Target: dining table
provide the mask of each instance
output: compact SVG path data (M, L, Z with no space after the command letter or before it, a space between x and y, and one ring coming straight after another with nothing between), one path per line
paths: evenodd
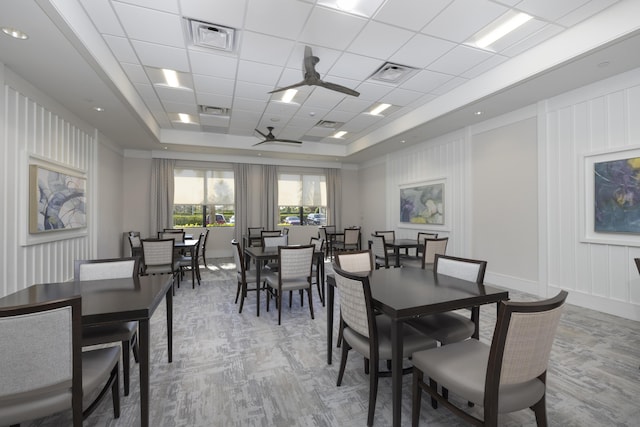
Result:
M186 239L183 241L174 240L174 246L177 250L181 250L188 251L190 255L191 259L191 267L192 283L192 287L195 288L195 281L197 265L198 258L197 257L198 254L195 251L197 245L199 240L197 239Z
M393 426L401 426L402 368L403 341L402 340L404 323L408 320L432 314L499 302L509 298L508 291L495 287L436 273L429 269L408 267L404 268L381 269L361 274L368 275L374 308L389 316L392 324L391 331L392 355L391 365L392 375L392 392ZM332 364L333 325L335 273L328 273L327 281L327 363Z
M166 303L168 362L172 363L172 315L173 309L172 278L171 274L160 274L128 278L36 284L16 292L0 298L0 307L7 307L40 303L77 295L81 296L82 313L81 320L83 326L94 326L108 323L134 321L138 321L138 331L140 390L141 427L149 427L150 388L149 384L150 338L150 319L163 298Z
M257 304L256 313L258 317L260 314L260 289L262 265L269 261L278 259L278 247L245 246L244 250L245 258L245 268L249 270L252 258L255 262L256 270L256 300ZM324 255L324 251L315 250L313 257L316 264L316 279L320 284L322 305L325 306L325 280ZM245 297L247 289L243 288L241 298Z
M420 250L421 246L416 239L395 239L390 242L384 242L387 248L393 249L395 262L394 267L398 268L401 266L400 259L401 255L400 253L402 248L406 250L415 248Z

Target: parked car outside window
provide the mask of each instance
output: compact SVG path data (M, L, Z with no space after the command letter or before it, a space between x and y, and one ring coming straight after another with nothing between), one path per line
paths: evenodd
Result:
M299 217L295 216L289 216L284 219L284 223L286 224L293 225L300 225L300 221Z

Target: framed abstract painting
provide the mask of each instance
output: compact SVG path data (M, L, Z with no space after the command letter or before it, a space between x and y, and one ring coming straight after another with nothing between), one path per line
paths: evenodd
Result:
M445 179L439 179L413 184L402 185L399 190L400 196L399 206L400 214L400 221L401 225L444 226L446 216Z

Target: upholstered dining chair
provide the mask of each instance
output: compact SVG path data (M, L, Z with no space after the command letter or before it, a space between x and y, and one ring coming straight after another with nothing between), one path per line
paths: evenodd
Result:
M73 427L81 427L83 420L88 417L111 388L114 417L120 417L120 403L118 377L119 347L109 347L81 352L81 296L73 296L44 303L4 308L0 309L0 364L2 374L0 390L0 425L16 426L23 422L44 417L59 412L72 409ZM83 411L83 397L97 395L94 399Z
M403 267L415 267L424 269L428 267L433 267L435 261L435 257L437 254L441 255L445 255L448 242L448 236L443 238L425 238L422 240L423 250L419 258L407 258L403 259L402 264Z
M242 313L243 306L246 295L248 284L249 282L254 283L257 281L255 271L251 270L247 271L245 267L244 255L241 247L238 241L234 239L232 240L234 260L236 267L237 288L235 302L237 305L239 297L240 299L239 313ZM260 292L260 284L256 284L256 292Z
M374 265L372 253L370 250L358 250L360 251L342 252L336 253L335 260L336 265L342 269L349 272L369 272L374 269Z
M199 259L200 247L205 237L205 233L201 233L195 246L193 249L193 255L185 253L178 256L177 260L180 270L180 275L181 281L184 277L185 270L195 269L193 272L197 280L199 287L201 283L201 278L200 274L198 261ZM195 284L192 280L192 288L195 289Z
M171 274L176 282L177 278L178 286L179 286L179 274L180 270L179 265L176 259L176 254L174 250L174 239L142 239L143 259L143 274L147 275L154 274Z
M312 262L312 281L315 279L316 284L319 296L321 301L324 306L324 289L322 289L321 281L319 275L320 274L318 266L316 262ZM311 237L309 244L314 246L316 252L320 252L324 253L325 241L321 238L315 237Z
M374 234L377 235L383 236L385 239L385 243L390 244L392 244L395 240L395 231L393 230L384 230L380 231L374 231ZM394 255L394 250L391 248L386 248L387 252L390 257Z
M412 425L417 427L421 408L421 394L424 390L434 399L470 424L480 426L498 426L498 414L514 412L529 408L534 411L538 427L547 425L546 405L545 401L547 368L551 349L567 295L567 291L561 291L557 296L546 300L533 302L502 301L499 305L497 320L492 340L490 345L474 339L432 349L415 352L412 359L414 370L413 374ZM437 391L438 384L465 400L483 406L483 419L475 416L453 404Z
M263 229L264 231L264 227L248 227L247 240L247 245L250 246L260 246L261 244L261 237L262 239L261 233Z
M274 294L278 311L278 325L281 325L282 301L282 296L284 292L289 291L290 295L290 304L291 306L292 291L297 290L302 292L306 289L308 296L308 301L311 318L314 319L312 296L312 282L311 282L313 258L315 247L314 245L301 245L297 246L278 246L278 258L279 270L276 272L267 272L263 275L267 288L267 311L269 311L270 294Z
M280 246L288 246L288 235L281 235L283 234L275 235L270 235L268 231L262 235L262 247L266 249L269 248L276 248ZM277 271L279 267L278 261L272 261L267 263L263 266L255 266L258 268L264 267L264 269L273 271Z
M433 338L445 345L471 338L479 339L479 307L470 307L471 313L470 318L454 312L438 313L410 320L409 323L424 334ZM483 283L487 263L486 261L436 254L434 260L434 273L442 274L466 280L478 284Z
M340 298L340 305L341 321L344 326L341 358L337 386L341 385L343 379L349 350L353 349L365 358L365 372L369 369L369 404L367 425L372 427L374 417L377 394L378 379L381 374L379 370L379 361L392 359L391 331L391 321L388 316L376 315L373 308L371 292L368 276L345 271L334 263L335 278ZM408 325L403 328L403 357L407 358L416 351L432 348L437 345L435 341L424 336Z
M344 230L344 236L343 240L333 242L332 250L334 254L339 251L347 251L358 250L359 246L360 238L360 228L348 228Z
M422 249L424 246L424 239L434 239L438 238L438 233L424 232L418 232L417 237L417 244L421 246L416 249L416 257L420 257L421 254L422 256Z
M324 241L325 243L324 248L324 253L325 259L329 258L331 246L330 236L328 236L326 227L321 225L318 229L318 237Z
M389 264L389 253L386 247L386 241L384 235L371 234L370 248L373 255L375 268L378 269L381 267L388 269L390 265Z
M139 232L130 231L128 235L128 239L130 246L131 252L131 256L135 256L142 257L141 239L140 234Z
M198 263L201 257L202 260L202 265L207 269L206 252L207 246L210 229L206 228L204 233L204 237L202 241L201 240L200 250L198 254Z
M122 349L124 395L128 397L130 388L130 349L133 350L134 359L138 362L137 322L131 321L106 324L95 326L82 326L82 346L86 347L94 345L120 342ZM96 280L137 277L139 270L139 258L134 256L129 258L100 259L90 260L75 260L74 265L74 280L78 282Z

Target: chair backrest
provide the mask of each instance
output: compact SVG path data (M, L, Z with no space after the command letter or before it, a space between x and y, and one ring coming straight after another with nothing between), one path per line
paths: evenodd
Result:
M423 244L424 246L422 260L422 267L423 269L428 265L434 264L436 255L443 255L446 253L446 249L448 242L448 237L443 238L427 238L423 239Z
M246 281L245 274L244 257L242 252L242 248L237 240L233 239L231 242L233 246L233 250L234 260L236 266L236 270L239 280L240 278L243 282Z
M386 241L384 235L380 235L372 234L371 239L371 250L373 254L375 263L377 265L381 265L388 269L388 265L389 267L388 258L388 253L386 247Z
M141 235L142 234L138 231L129 231L128 234L129 236L136 237L134 236L140 237Z
M485 408L497 411L498 393L500 385L521 384L546 374L550 352L567 296L567 291L561 291L557 296L546 300L533 302L520 302L502 301L499 305L497 319L488 360L485 387Z
M358 274L344 270L334 263L333 267L336 284L339 293L341 318L348 327L363 336L377 339L376 323L373 316L375 316L371 302L371 294L368 276ZM370 342L370 348L377 348L377 342L375 342L375 346Z
M436 254L434 262L433 272L475 282L479 284L483 283L487 262L484 261Z
M325 225L324 227L326 232L330 234L335 234L336 232L336 226L334 225Z
M384 236L386 244L387 243L393 243L395 240L395 231L391 230L389 231L375 231L374 233L375 235Z
M278 253L279 261L278 259L279 271L278 275L280 281L299 278L310 278L312 274L313 255L315 250L315 245L302 245L300 246L279 246Z
M182 228L164 228L163 231L166 232L182 232L185 230Z
M418 232L417 237L417 243L420 245L424 245L424 239L434 239L438 238L438 234L436 233Z
M276 236L263 236L262 239L262 246L266 248L270 247L287 246L288 242L288 235L278 235Z
M184 242L185 238L185 232L177 230L173 231L168 231L158 232L158 239L172 239L176 241L177 242Z
M128 278L137 277L139 270L139 257L129 257L127 258L101 259L91 260L75 260L74 265L74 281L98 280L107 279Z
M351 228L349 229L345 229L344 232L344 244L347 245L353 245L358 243L359 241L360 233L360 229L358 228Z
M360 251L340 252L335 255L335 262L337 266L346 271L351 272L371 272L374 268L374 263L371 250L358 250Z
M248 227L248 236L251 238L261 237L261 233L263 229L264 231L264 227Z
M323 251L324 249L324 244L325 240L321 238L311 237L310 240L310 244L314 245L315 249L315 251Z
M142 239L143 256L143 260L145 267L154 266L162 266L167 265L173 268L174 260L174 239Z
M206 228L204 233L204 237L202 241L201 248L201 253L203 253L205 251L208 239L209 233L210 232L209 228Z
M38 408L38 416L44 416L71 407L78 426L82 423L82 367L81 344L81 296L76 296L38 304L0 308L0 363L2 367L2 375L0 391L0 422L9 426L34 418L33 408ZM16 408L16 404L27 408L22 411Z
M319 237L325 241L328 241L328 239L326 227L322 226L318 228L318 233Z
M141 248L141 239L139 235L138 236L129 234L128 238L132 252Z
M283 227L281 231L281 234L284 235L288 235L289 233L289 227Z

